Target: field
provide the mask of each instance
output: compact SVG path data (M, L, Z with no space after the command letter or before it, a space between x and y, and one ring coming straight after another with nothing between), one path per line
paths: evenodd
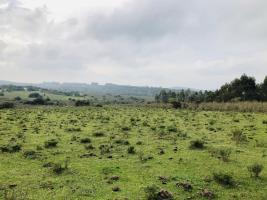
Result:
M267 200L267 115L263 113L250 113L182 110L128 106L114 106L92 107L32 107L0 110L0 199L34 199L43 200L54 199L58 200L79 199L98 199L102 200L115 199L119 200L166 199L168 195L178 200L188 199L257 200ZM265 166L258 177L252 177L247 167L255 163Z

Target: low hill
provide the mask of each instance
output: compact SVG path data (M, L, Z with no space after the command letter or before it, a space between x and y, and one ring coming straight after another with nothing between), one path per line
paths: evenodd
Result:
M153 97L157 94L163 89L170 90L169 88L156 87L140 86L120 85L109 83L102 85L95 83L88 84L84 83L66 83L52 82L36 83L38 84L30 83L19 83L7 81L1 81L0 79L0 85L5 85L30 86L38 87L40 88L52 90L56 90L66 92L79 92L92 95L103 95L107 94L116 95L123 95L139 97ZM172 90L179 90L177 89L171 89ZM184 88L178 88L181 89L186 89Z

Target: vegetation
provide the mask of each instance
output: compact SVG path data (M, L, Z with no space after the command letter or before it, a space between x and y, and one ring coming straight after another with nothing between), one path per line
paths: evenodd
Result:
M263 166L263 165L256 163L255 164L248 166L248 170L250 173L252 177L254 177L258 178L264 167Z
M171 103L175 105L173 102L194 102L198 103L207 102L228 102L251 101L267 101L267 75L264 80L262 84L256 84L255 78L251 77L244 74L241 77L234 80L230 83L225 84L219 89L215 91L202 91L182 90L178 92L173 91L169 90L170 91L163 90L158 94L155 97L156 102Z
M267 165L267 117L265 113L220 112L214 111L200 111L184 109L168 109L150 106L105 105L101 107L91 105L86 107L18 106L14 108L2 109L0 113L0 158L1 162L0 179L0 199L137 199L151 200L178 199L220 199L225 200L232 199L253 200L266 199L267 182L265 166Z

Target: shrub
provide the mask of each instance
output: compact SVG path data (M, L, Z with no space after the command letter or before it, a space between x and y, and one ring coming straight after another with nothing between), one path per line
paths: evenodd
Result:
M127 150L128 154L135 154L136 153L135 148L134 146L130 146L130 148L129 146Z
M216 149L211 151L212 156L216 156L219 160L220 159L225 162L229 161L229 160L231 153L231 149L226 149L220 148L222 149Z
M175 101L171 102L172 107L175 109L183 108L182 107L182 106L181 102L180 102Z
M91 144L86 145L84 146L86 150L92 150L96 148Z
M80 141L80 143L85 143L83 144L87 143L91 143L91 139L89 138L82 138Z
M226 187L233 187L234 185L234 180L232 176L228 174L223 173L219 172L221 173L214 173L213 175L213 179L219 184Z
M177 128L174 126L170 126L167 128L169 132L177 132Z
M117 144L124 145L128 145L131 143L127 140L119 139L114 142Z
M132 129L130 128L131 127L125 126L121 128L123 132L124 131L130 131Z
M105 145L103 144L99 146L100 151L101 155L108 153L110 153L110 146L109 145Z
M158 200L158 194L159 188L157 186L153 185L151 186L149 186L144 189L144 190L146 194L146 199L149 200Z
M75 106L79 107L80 106L90 106L90 101L88 100L79 100L75 102Z
M13 99L16 101L21 101L22 100L21 97L18 96Z
M171 200L173 199L173 195L169 192L165 190L160 190L157 186L153 185L151 186L149 186L144 189L144 190L146 194L146 199L149 200Z
M24 104L35 105L50 105L51 104L52 106L53 103L48 101L51 101L48 99L44 99L41 97L43 96L39 97L31 101L24 102L26 103Z
M93 133L93 136L96 137L101 137L105 136L105 133L101 132L97 132Z
M30 159L34 159L38 158L38 153L36 151L32 150L28 150L23 153L24 157Z
M67 157L64 161L64 165L59 163L56 163L52 164L52 171L56 174L58 175L61 174L68 169L69 165L69 157Z
M12 153L19 152L21 149L22 145L17 143L9 143L9 144L1 146L0 147L1 152Z
M263 124L267 124L267 120L263 120L262 122Z
M46 148L52 148L57 146L58 142L56 139L52 139L45 141L44 146Z
M240 130L236 130L232 131L232 140L236 142L236 144L237 144L247 141L247 138L245 134Z
M31 95L30 93L28 97L31 98L42 98L42 96L38 93L31 93Z
M79 128L71 127L69 128L67 128L66 131L71 132L80 132L81 130L81 128L77 127Z
M250 173L252 177L258 178L264 167L263 166L263 165L256 163L254 163L254 164L247 167L247 168Z
M0 103L0 109L5 109L14 108L15 104L14 106L14 103L10 102L2 102L4 103Z
M56 174L62 174L65 170L65 169L61 164L57 163L55 164L53 164L52 171Z
M193 149L204 149L205 147L204 142L202 140L196 139L198 140L194 140L190 142L190 148Z

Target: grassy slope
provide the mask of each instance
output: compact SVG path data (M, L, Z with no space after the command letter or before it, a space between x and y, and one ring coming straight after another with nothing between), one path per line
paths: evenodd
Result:
M127 197L132 200L143 199L145 194L143 188L149 185L155 184L173 193L175 199L184 199L194 195L196 199L201 199L197 194L201 188L207 188L215 192L218 199L241 199L260 200L267 199L267 167L261 175L262 179L254 179L249 176L247 166L255 162L259 162L267 166L266 152L267 146L267 125L262 123L267 118L267 114L180 111L148 108L124 107L82 108L49 108L32 108L8 110L0 110L0 145L5 144L12 138L23 145L20 153L0 153L0 189L16 183L15 193L22 197L24 193L30 199L122 199ZM214 182L205 182L204 178L208 176L212 177L212 172L231 172L238 185L232 189L225 188ZM38 145L43 147L45 140L55 138L59 140L59 144L57 148L39 150L41 158L33 160L24 158L23 152L27 150L35 150ZM45 162L64 162L66 157L70 157L69 169L60 175L54 174L51 169L42 167ZM210 155L209 148L224 147L233 149L229 162L224 162ZM236 145L231 139L231 131L237 128L242 130L247 136L251 138L247 144ZM207 142L205 150L192 150L188 148L190 141L197 138L201 138ZM113 142L118 139L124 139L129 141L131 145L135 146L137 152L134 156L127 154L128 145L120 145ZM176 182L189 181L193 186L193 192L186 192L176 187ZM79 142L82 137L90 137L95 150L85 150L84 145ZM110 154L100 155L99 145L112 143L113 147ZM139 158L140 151L146 156L151 155L154 159L142 163ZM164 185L158 180L158 176L172 177L171 181ZM107 183L107 178L117 174L121 179L111 184ZM98 157L86 158L80 158L80 155L93 151ZM94 131L101 131L105 132L105 137L93 137ZM171 132L167 130L169 126L177 126L178 132ZM78 132L65 130L70 127L81 128ZM121 192L112 192L113 186L120 186ZM165 149L165 154L159 155L160 148ZM126 131L121 129L126 126L132 130ZM173 151L173 147L178 147L178 153ZM17 133L22 133L23 137L19 139ZM181 133L186 133L187 137L180 137ZM135 145L139 141L143 141L143 145ZM131 118L140 120L131 123ZM111 154L114 158L106 158ZM71 140L76 136L76 141ZM256 140L260 141L256 146ZM7 192L11 194L11 189Z

